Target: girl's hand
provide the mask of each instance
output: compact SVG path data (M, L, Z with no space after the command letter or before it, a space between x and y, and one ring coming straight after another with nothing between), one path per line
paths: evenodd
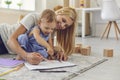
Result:
M47 51L50 56L52 56L54 54L54 50L50 47L46 49L48 50Z
M27 53L26 57L26 61L28 61L28 63L36 65L40 63L40 62L44 60L43 55L42 57L39 53L35 52L31 52L33 53Z

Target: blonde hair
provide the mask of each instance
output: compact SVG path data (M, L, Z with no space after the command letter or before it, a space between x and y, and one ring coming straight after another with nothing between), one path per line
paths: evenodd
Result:
M69 27L63 30L57 30L56 32L57 36L56 34L57 41L57 45L64 51L66 55L70 55L73 51L73 48L75 44L75 36L76 22L77 14L75 10L75 9L69 7L66 7L62 8L58 10L55 12L57 16L58 15L66 15L70 17L73 21L73 24Z
M58 5L54 7L54 11L56 11L64 7L60 5Z
M24 17L26 15L20 15L17 22L20 23L20 22Z

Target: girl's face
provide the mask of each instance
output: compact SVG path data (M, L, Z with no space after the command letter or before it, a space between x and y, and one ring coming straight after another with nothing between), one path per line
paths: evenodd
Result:
M46 21L41 21L39 25L40 28L45 35L47 35L51 34L54 30L56 26L56 22L54 22L54 21L49 23Z
M65 29L69 27L73 24L73 21L69 16L65 15L57 15L57 27L55 28L60 29Z

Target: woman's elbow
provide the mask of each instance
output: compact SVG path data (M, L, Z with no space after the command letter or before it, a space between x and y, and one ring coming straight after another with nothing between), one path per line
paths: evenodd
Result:
M9 46L11 41L10 37L7 41L7 45Z
M10 37L7 41L7 45L10 46L13 41L14 43L14 41L13 37Z

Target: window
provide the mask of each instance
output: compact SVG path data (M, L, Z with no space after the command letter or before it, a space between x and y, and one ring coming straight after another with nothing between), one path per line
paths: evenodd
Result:
M34 11L35 9L35 0L1 0L1 7L4 8L14 9L23 10L29 10Z

